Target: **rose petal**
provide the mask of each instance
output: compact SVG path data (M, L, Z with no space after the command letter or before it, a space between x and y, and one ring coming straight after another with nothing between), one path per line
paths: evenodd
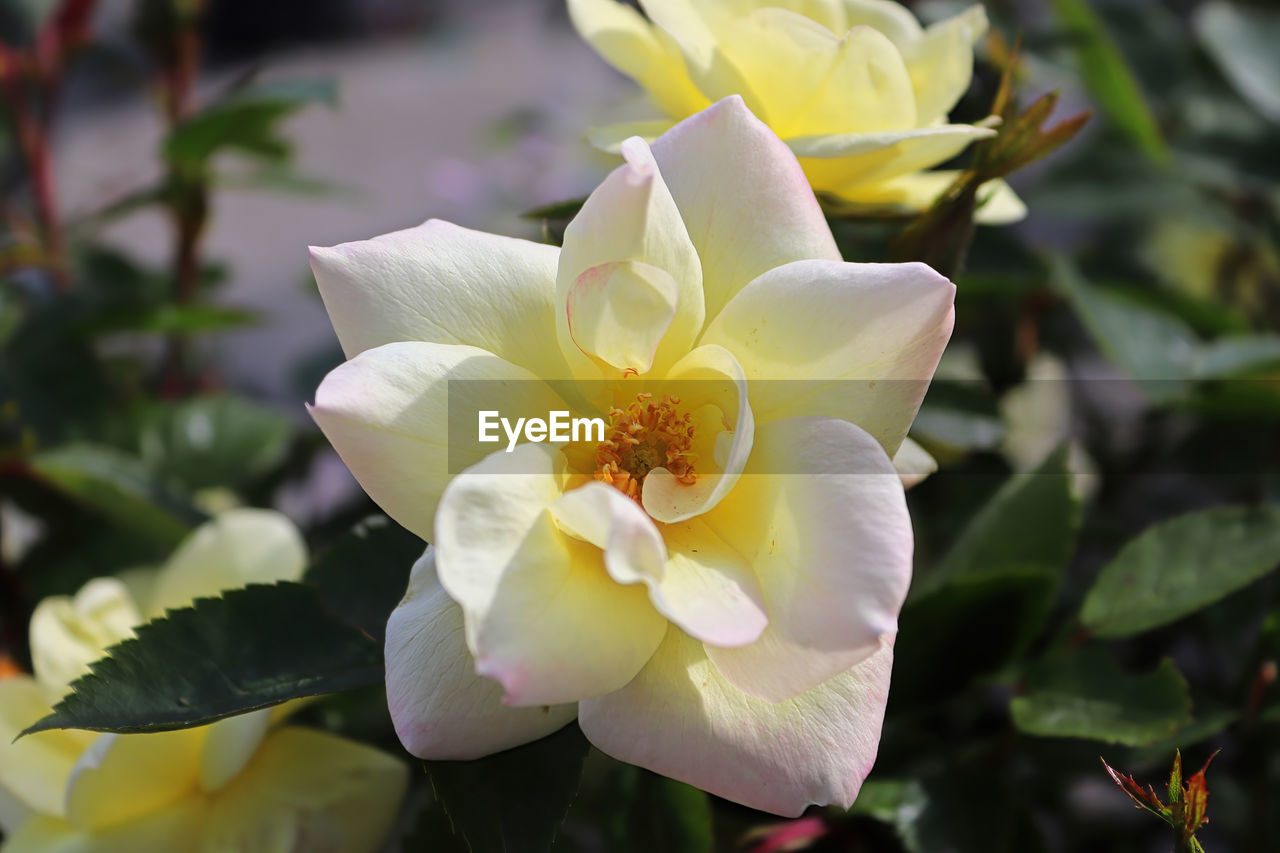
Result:
M64 795L67 782L78 757L97 736L93 733L75 730L55 730L40 732L18 739L19 733L52 711L35 679L25 676L15 676L0 680L0 787L26 809L58 817L65 815Z
M856 196L864 187L875 193L881 182L929 168L954 157L974 141L995 136L995 129L971 125L940 125L876 133L858 133L788 138L787 143L799 158L807 176L815 187L843 198Z
M64 820L45 814L32 815L11 837L5 839L4 853L138 853L142 851L169 851L189 849L194 839L199 839L204 827L205 810L203 801L197 798L188 798L132 820L93 831L79 831Z
M703 344L717 344L734 353L746 371L756 423L804 415L821 415L851 421L872 434L890 454L895 453L911 424L951 332L955 286L924 264L861 264L801 261L771 270L745 287L709 326L703 337Z
M917 485L938 470L938 462L920 445L908 437L903 441L893 459L893 464L901 479L904 489L909 489Z
M784 263L807 258L841 259L830 230L796 158L774 133L751 114L740 97L732 96L677 125L655 142L652 151L681 214L702 264L706 317L713 319L729 299L755 277Z
M579 213L566 228L557 279L557 301L563 308L557 319L562 351L581 377L599 377L600 373L580 365L581 353L601 357L596 348L584 349L582 338L570 332L570 310L584 310L579 300L570 297L594 289L603 270L621 262L640 262L641 267L631 267L661 299L655 300L655 309L619 318L628 324L628 338L654 345L647 358L657 370L666 367L689 350L705 318L701 287L702 269L684 224L647 143L637 137L622 144L626 163L612 172L590 196ZM640 272L647 267L666 273L665 277ZM585 322L574 315L576 324Z
M802 695L776 704L746 695L727 682L707 658L699 642L672 630L649 664L622 690L581 703L580 726L593 745L615 758L679 780L746 806L786 816L797 816L810 804L851 805L877 754L892 664L892 641L862 663Z
M101 657L106 648L132 636L134 627L143 621L136 605L125 584L117 579L104 577L89 581L73 596L51 596L40 601L32 615L29 631L34 673L48 703L56 703L67 693L70 683L90 671L89 664Z
M983 5L973 5L960 14L931 25L918 40L901 45L915 95L919 124L924 125L943 120L968 89L972 80L974 44L988 31L988 21Z
M632 8L615 0L569 0L568 9L571 20L579 33L604 59L620 71L636 80L664 112L671 116L682 117L699 111L710 103L688 77L679 49L671 38L655 28Z
M186 539L156 576L147 613L148 618L160 617L165 610L186 607L196 598L216 596L224 590L240 588L251 583L271 583L300 580L307 564L307 550L299 529L283 514L266 509L238 508L222 513L196 530Z
M617 689L631 679L658 646L667 622L650 604L642 588L618 584L608 574L599 548L561 533L547 508L564 492L564 457L556 448L541 444L524 444L509 453L495 453L452 480L441 499L435 537L437 569L441 583L465 614L466 638L479 674L497 679L506 690L504 702L511 705L546 705L574 701Z
M551 506L551 512L563 531L603 549L606 569L618 583L644 583L655 608L688 634L706 642L727 646L745 645L758 638L767 621L759 587L747 561L731 549L699 519L665 526L661 533L638 504L611 486L593 482L566 493Z
M545 377L567 377L567 367L554 346L546 346L554 331L555 272L559 251L554 247L472 230L436 219L417 227L330 248L312 247L312 267L331 321L348 357L384 344L400 341L423 341L479 347Z
M201 791L208 793L217 792L240 773L254 756L272 725L275 708L266 708L218 720L205 728L206 734L200 752L198 782Z
M896 633L898 614L909 587L912 569L913 534L902 485L890 460L873 437L850 423L828 418L796 418L761 426L749 465L735 490L704 520L725 542L749 561L760 583L770 623L756 643L737 648L707 647L707 654L725 678L739 689L768 701L783 701L812 688L866 658L877 649L882 638Z
M425 540L430 540L437 503L451 475L493 451L497 445L476 443L477 411L492 410L513 418L570 409L548 387L529 372L486 351L468 347L404 341L366 351L331 371L317 390L311 414L337 452L371 498L396 521Z
M419 758L461 760L477 758L540 738L562 727L576 716L576 704L511 708L502 704L503 687L495 680L478 676L465 641L462 611L445 592L436 575L434 549L429 548L413 567L406 595L389 617L386 634L387 702L399 739L408 751Z
M66 820L76 830L91 832L129 821L168 807L197 791L201 748L207 732L203 727L182 730L142 734L102 734L79 756L66 789Z
M370 853L382 849L398 815L408 780L408 768L398 759L379 750L320 731L289 727L271 733L244 772L211 803L204 833L204 850L287 850L310 849L321 842L326 848L353 853Z

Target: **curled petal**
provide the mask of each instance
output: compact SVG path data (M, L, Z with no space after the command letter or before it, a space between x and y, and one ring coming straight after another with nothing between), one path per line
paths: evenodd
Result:
M906 437L893 458L893 464L898 473L905 489L909 489L917 485L938 470L938 462L920 445L911 439Z
M78 756L98 735L79 730L50 730L18 738L19 733L52 711L40 687L32 677L19 675L0 680L0 796L11 798L19 807L11 811L30 811L58 817L65 816L65 789Z
M672 630L649 664L624 689L580 704L580 725L595 747L618 759L685 782L740 804L785 816L797 816L810 804L832 804L844 807L851 805L875 760L888 692L893 644L888 637L878 651L858 665L795 698L774 704L745 694L730 684L707 658L699 642Z
M896 633L898 615L911 581L913 536L901 481L887 455L873 437L848 422L825 418L795 418L760 426L751 460L737 487L719 507L702 518L729 546L746 557L759 580L770 623L757 642L737 648L707 647L707 654L723 676L740 690L768 701L783 701L810 689L872 655L883 639Z
M503 688L497 681L477 675L464 635L462 611L445 592L436 575L434 550L430 547L413 567L406 595L388 619L386 638L387 702L399 739L410 753L423 759L474 759L528 742L557 730L576 716L576 704L514 708L502 705Z
M142 621L137 606L125 584L117 579L103 577L87 582L74 596L51 596L40 601L32 615L29 629L34 673L48 703L55 703L65 695L71 682L89 672L89 664L101 657L106 648L132 636L133 628Z
M561 532L548 508L564 492L564 457L557 449L541 444L524 444L509 453L497 452L453 479L441 500L435 538L437 568L442 586L463 609L467 642L479 674L496 679L505 687L504 702L513 706L559 704L605 693L623 686L645 663L666 631L666 621L650 604L642 588L619 584L608 575L600 548Z

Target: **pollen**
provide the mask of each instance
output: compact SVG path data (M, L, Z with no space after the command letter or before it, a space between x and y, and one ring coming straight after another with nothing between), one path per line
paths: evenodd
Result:
M694 424L690 415L679 411L680 397L665 395L660 402L654 402L652 393L640 393L626 409L612 408L610 412L610 428L604 440L597 446L595 479L613 486L636 501L640 502L645 477L654 468L666 468L681 484L690 485L697 481L693 468L695 455L692 451Z

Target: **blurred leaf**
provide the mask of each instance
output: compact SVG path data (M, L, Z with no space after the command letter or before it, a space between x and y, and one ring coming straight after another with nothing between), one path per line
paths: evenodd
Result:
M586 201L585 197L576 199L567 200L550 204L527 211L521 214L521 218L532 220L569 220L575 217Z
M991 450L999 446L1005 435L1006 429L998 414L964 410L926 402L919 411L911 429L911 437L925 444L931 449L967 451Z
M292 439L293 423L287 416L244 399L227 395L194 398L183 402L158 404L148 411L139 426L138 442L141 458L158 474L178 482L191 491L221 486L236 488L270 472L284 461Z
M848 810L849 814L866 815L893 826L904 846L911 853L921 853L922 849L916 826L917 822L928 805L928 797L925 788L918 780L883 780L871 779L864 783L853 806Z
M1070 475L1067 469L1067 449L1062 447L1049 455L1036 469L1013 476L968 524L939 567L928 579L929 589L962 575L996 571L1010 567L1041 567L1060 575L1073 552L1080 519L1080 504L1072 492Z
M176 498L161 491L141 460L107 447L79 443L40 453L28 460L29 467L40 477L63 493L121 525L145 535L157 542L172 547L177 545L204 517L191 507L181 505Z
M1272 9L1246 7L1220 0L1211 0L1196 8L1192 17L1193 28L1202 44L1240 95L1262 115L1274 122L1280 122L1280 56L1275 48L1280 42L1280 16Z
M105 312L92 319L86 326L87 331L97 334L128 333L180 334L185 335L228 330L253 325L259 321L259 317L254 311L204 304L166 304L136 311L116 312Z
M379 641L383 637L388 616L404 595L412 565L423 553L425 545L419 538L383 516L372 516L357 524L353 530L321 553L308 570L304 580L319 587L324 601L331 610Z
M336 103L336 86L332 80L280 82L245 87L210 105L175 128L164 142L165 159L193 167L201 167L215 154L225 150L233 150L269 161L282 162L290 152L290 145L279 133L279 123L311 102Z
M1156 400L1175 398L1186 391L1186 382L1199 355L1200 343L1192 331L1176 318L1124 300L1096 288L1083 279L1072 262L1060 254L1051 257L1051 272L1054 284L1069 300L1101 352L1133 379L1138 381L1144 392Z
M1059 572L1040 566L1007 566L992 572L966 572L910 598L901 613L895 651L895 678L889 701L891 713L926 706L961 690L977 677L995 672L1044 625L1060 581Z
M1194 363L1193 373L1199 379L1228 378L1272 370L1280 366L1280 335L1243 335L1221 338L1201 347Z
M1086 597L1080 615L1083 625L1099 637L1111 638L1128 636L1173 622L1213 603L1255 581L1280 566L1280 507L1251 508L1223 507L1190 513L1152 526L1124 546L1114 560L1102 570Z
M221 597L199 599L189 608L167 612L165 617L135 628L136 637L108 649L108 655L91 665L92 672L72 683L73 691L54 707L54 711L23 733L70 727L113 732L150 732L189 727L294 699L379 683L383 680L382 645L326 610L316 589L290 582L272 585L254 585L225 592Z
M1154 162L1164 165L1170 162L1170 153L1130 68L1100 19L1086 0L1052 0L1051 5L1060 24L1071 34L1079 61L1081 75L1093 98L1111 122Z
M710 799L706 793L688 785L634 766L618 763L612 769L608 782L607 849L619 853L648 853L652 851L669 851L673 853L710 853L714 848L712 817Z
M1026 694L1012 699L1011 712L1015 726L1025 733L1041 736L1082 738L1132 746L1143 745L1171 735L1191 720L1191 703L1186 682L1171 661L1166 659L1152 672L1138 676L1129 676L1119 670L1103 648L1087 647L1067 657L1045 661L1029 672L1026 681Z
M463 840L472 853L547 853L577 792L583 761L589 745L575 722L544 739L480 759L469 761L424 761L436 797L443 805L456 836Z

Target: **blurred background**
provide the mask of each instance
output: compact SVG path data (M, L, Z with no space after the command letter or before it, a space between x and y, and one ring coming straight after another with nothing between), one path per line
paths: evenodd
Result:
M1204 595L1204 608L1110 644L1096 670L1150 673L1172 659L1173 678L1123 684L1113 712L1129 727L1011 712L1011 702L1055 681L1042 670L1061 650L1100 649L1076 616L1100 572L1132 538L1162 520L1221 504L1253 508L1276 499L1280 285L1280 13L1271 3L1231 0L994 0L973 86L953 116L963 122L985 117L1020 38L1014 81L1022 103L1057 90L1056 118L1094 111L1082 134L1010 180L1031 212L1018 226L978 229L958 277L957 332L912 436L939 459L943 470L912 492L920 580L906 611L881 763L852 815L824 816L787 849L953 851L1167 851L1167 831L1127 800L1100 769L1098 756L1158 787L1177 747L1195 768L1216 748L1207 851L1264 851L1280 846L1280 690L1280 590L1265 553L1250 580ZM573 33L560 0L101 0L0 0L5 122L0 132L0 596L4 655L26 667L25 621L39 597L73 591L88 578L159 560L197 519L239 502L280 507L321 544L373 509L304 413L319 379L342 358L307 268L307 247L362 239L434 218L536 240L555 233L555 218L520 214L588 193L615 162L585 145L586 129L627 116L640 94ZM588 760L588 779L565 832L577 850L630 849L598 824L614 777ZM847 260L886 261L901 221L833 220ZM376 700L315 712L317 721L396 747ZM717 850L769 844L744 838L768 818L714 803ZM991 555L1036 572L955 580ZM1187 559L1244 561L1207 531ZM924 22L956 14L965 3L909 3ZM1070 482L1070 494L1036 489L1046 479Z

